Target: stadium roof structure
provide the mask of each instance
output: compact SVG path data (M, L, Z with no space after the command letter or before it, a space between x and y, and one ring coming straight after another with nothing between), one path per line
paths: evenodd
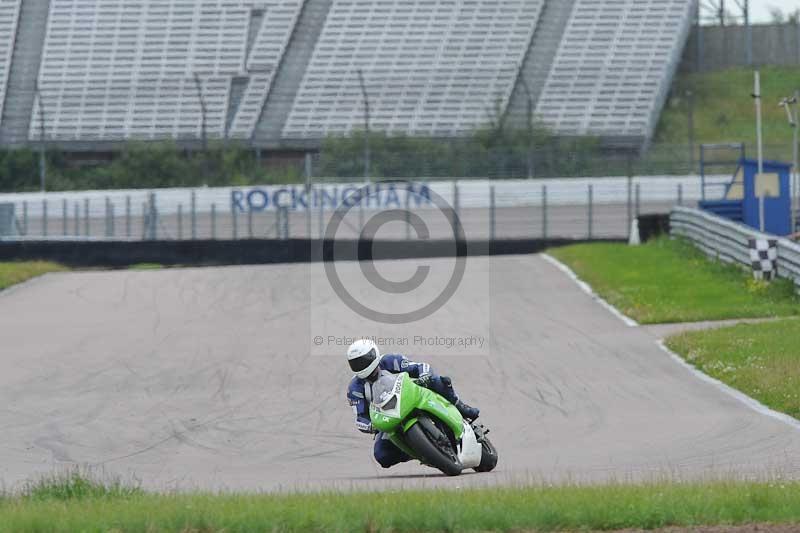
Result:
M440 137L458 137L501 119L517 127L525 127L529 93L538 119L560 135L591 135L641 145L650 139L688 36L695 0L7 0L0 3L0 145L18 147L45 140L69 150L111 151L126 141L173 140L191 145L206 139L223 139L269 149L301 149L318 147L323 138L364 128L364 100L359 78L361 72L370 106L370 128L374 131Z

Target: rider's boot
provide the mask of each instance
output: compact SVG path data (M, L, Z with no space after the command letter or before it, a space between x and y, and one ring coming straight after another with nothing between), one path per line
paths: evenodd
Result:
M480 411L478 408L472 407L466 404L463 401L459 400L454 404L457 409L464 418L473 421L478 418Z

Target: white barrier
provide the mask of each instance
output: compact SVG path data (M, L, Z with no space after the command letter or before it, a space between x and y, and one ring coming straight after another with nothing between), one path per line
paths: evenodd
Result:
M751 262L749 244L749 239L778 239L777 275L794 281L800 291L800 245L789 240L762 233L742 224L728 220L698 209L683 207L673 207L670 216L670 228L672 234L686 238L707 254L724 261L736 263L751 269Z
M176 214L179 204L186 213L193 205L196 213L209 213L214 205L218 212L272 211L278 206L285 206L292 210L319 209L321 204L325 209L334 209L359 188L364 186L363 182L314 184L310 195L303 185L276 185L237 187L107 190L0 194L0 202L16 203L18 217L24 205L28 216L35 218L42 216L46 201L49 216L59 216L64 207L71 213L77 208L82 215L87 211L92 218L105 216L107 202L113 205L117 215L128 209L139 214L154 193L159 214ZM426 206L425 189L440 196L447 203L453 205L456 201L460 207L488 208L490 203L490 188L494 185L496 208L541 205L546 190L548 204L553 206L588 205L588 186L592 185L592 197L595 204L625 204L636 200L628 196L638 191L640 203L674 203L680 194L684 202L695 202L701 198L700 178L696 176L643 176L629 180L624 177L596 178L565 178L526 180L486 180L422 181L414 182L409 203L416 208ZM378 200L366 202L365 209L391 206L404 207L408 192L406 183L386 183L371 184L369 191ZM723 189L721 185L731 180L726 176L710 176L705 180L715 194L710 199L719 198Z

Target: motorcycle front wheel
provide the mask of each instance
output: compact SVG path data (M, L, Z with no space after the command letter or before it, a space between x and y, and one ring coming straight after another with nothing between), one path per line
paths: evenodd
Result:
M417 423L410 427L404 436L407 444L414 450L422 462L439 470L449 476L456 476L460 474L463 468L447 435L439 429L431 419L424 416L420 416Z
M481 463L473 469L477 472L489 472L496 467L498 460L498 455L495 448L488 438L484 436L481 441L482 449Z

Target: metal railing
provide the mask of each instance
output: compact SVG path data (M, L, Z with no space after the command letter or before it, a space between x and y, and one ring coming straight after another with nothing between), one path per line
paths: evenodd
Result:
M467 239L516 238L627 238L633 218L639 214L668 213L674 205L694 205L701 195L698 177L663 177L539 180L481 180L418 182L319 184L307 188L301 185L225 188L98 191L15 195L0 195L0 204L10 205L14 214L13 232L5 231L0 239L57 240L61 239L122 240L264 239L319 238L324 236L337 209L348 200L347 196L365 187L381 201L357 201L343 219L341 238L359 238L367 221L379 213L399 209L416 214L425 224L432 239L452 238L452 227L433 198L439 198L446 211L457 214ZM388 226L377 238L410 239L417 233L400 221L393 229Z
M723 261L737 264L752 269L749 241L753 239L777 240L777 276L793 280L800 292L800 245L787 239L765 234L746 226L717 216L701 210L687 207L674 207L670 214L671 233L687 239L708 255Z
M794 280L799 292L800 290L800 244L781 238L778 242L778 251L777 272L778 276Z

